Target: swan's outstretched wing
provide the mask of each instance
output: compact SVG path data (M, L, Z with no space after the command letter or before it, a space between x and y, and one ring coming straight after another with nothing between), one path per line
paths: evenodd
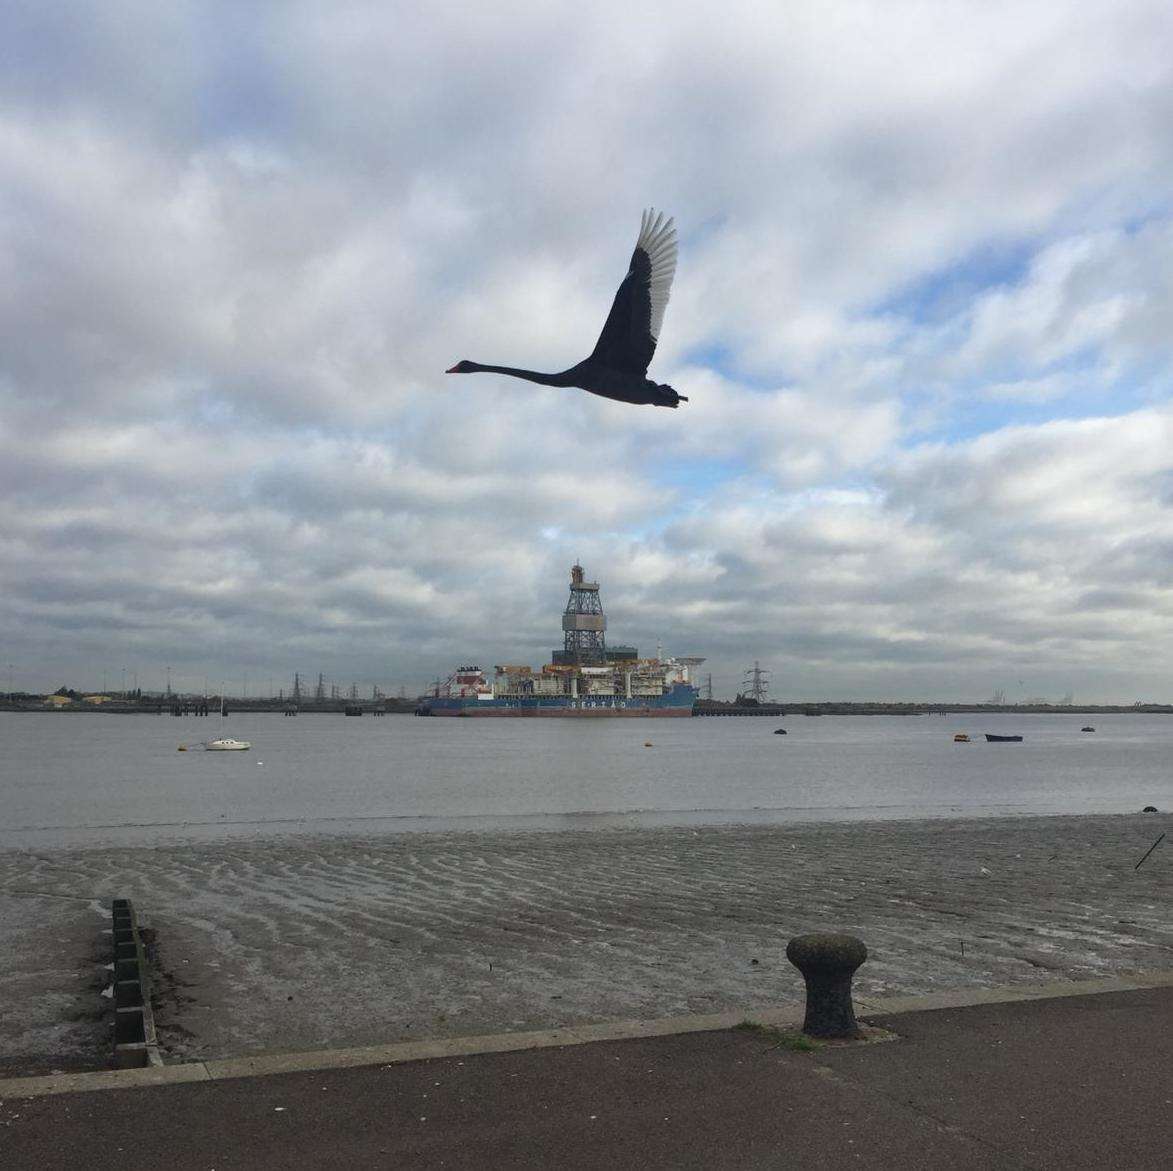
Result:
M640 232L632 255L628 272L619 288L591 359L613 369L644 375L655 351L676 267L677 245L673 221L650 209L643 213Z

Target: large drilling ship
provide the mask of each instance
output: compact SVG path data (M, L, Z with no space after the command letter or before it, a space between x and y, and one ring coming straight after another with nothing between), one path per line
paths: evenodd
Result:
M421 701L416 714L434 716L518 716L631 717L690 716L698 693L690 674L704 659L696 656L641 659L635 646L606 646L606 619L600 600L598 582L586 582L581 564L571 569L570 597L562 618L565 645L552 653L552 661L539 669L514 665L497 665L491 682L479 665L462 666Z

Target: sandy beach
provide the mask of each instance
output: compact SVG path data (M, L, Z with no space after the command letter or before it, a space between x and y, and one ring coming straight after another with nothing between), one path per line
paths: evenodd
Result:
M1138 871L1133 867L1168 822L1163 815L1135 815L611 830L576 833L475 833L365 837L296 837L159 847L0 852L0 925L9 944L0 954L0 1070L11 1074L106 1065L109 1003L102 999L110 897L130 896L157 940L157 1025L167 1061L537 1028L603 1020L762 1008L801 999L800 979L783 954L789 936L828 928L860 935L872 953L857 979L858 997L1089 977L1173 966L1173 853L1166 840Z

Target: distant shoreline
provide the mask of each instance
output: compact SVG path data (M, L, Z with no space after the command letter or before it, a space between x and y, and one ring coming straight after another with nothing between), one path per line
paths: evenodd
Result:
M951 702L910 702L906 703L855 701L784 701L776 704L740 705L718 701L701 700L695 705L694 715L718 716L725 715L763 715L776 716L799 715L817 716L830 715L893 715L912 716L975 713L988 714L1173 714L1173 704L1118 705L998 704Z
M294 708L298 714L326 713L344 715L347 707L360 706L363 715L409 715L414 713L418 700L395 700L375 702L369 701L335 701L294 703L290 701L272 700L253 701L228 697L226 704L229 715L259 712L282 714ZM0 700L0 712L41 713L89 713L135 715L170 715L177 702L174 698L130 703L112 701L99 704L80 702L56 706L29 702L7 703ZM219 716L221 704L217 698L206 702L201 696L178 700L183 716L195 716L194 708L198 705L207 704L209 716Z
M1065 715L1127 714L1173 714L1173 704L1110 705L993 704L952 702L787 701L775 704L741 705L731 702L700 700L694 707L693 716L715 717L877 715L913 716L963 714L1042 714ZM101 704L77 703L54 707L29 702L12 704L0 702L0 712L43 713L90 713L136 715L169 715L171 701L154 701L131 704L112 702ZM298 714L344 714L345 703L341 701L294 704L277 700L252 701L229 698L229 714L262 713L283 713L296 706ZM361 704L364 715L412 715L418 700L390 700L385 708L371 703ZM219 714L215 703L211 715Z

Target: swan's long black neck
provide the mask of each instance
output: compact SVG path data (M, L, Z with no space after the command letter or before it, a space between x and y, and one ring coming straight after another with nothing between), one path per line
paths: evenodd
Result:
M568 372L551 374L515 368L475 363L470 363L474 368L473 372L491 372L518 378L543 385L563 387L571 385L567 378Z

